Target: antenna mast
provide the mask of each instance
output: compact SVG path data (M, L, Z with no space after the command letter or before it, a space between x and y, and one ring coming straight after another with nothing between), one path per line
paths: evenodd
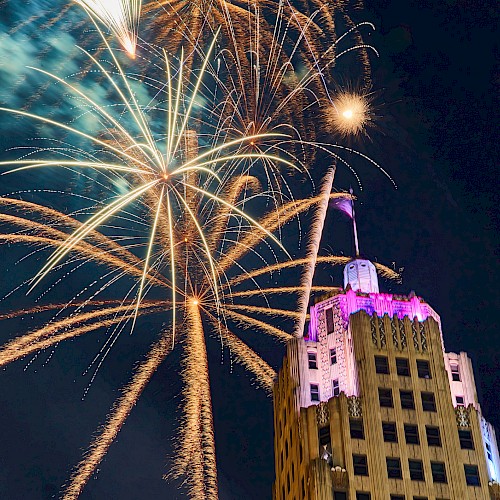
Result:
M353 228L355 247L355 256L357 259L360 255L359 250L359 246L357 230L355 214L353 195L353 191L352 186L349 191L351 195L352 220L353 224Z

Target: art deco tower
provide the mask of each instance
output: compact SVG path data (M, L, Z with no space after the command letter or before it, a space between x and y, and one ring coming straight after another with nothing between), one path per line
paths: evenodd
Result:
M424 300L412 294L405 296L380 293L375 268L371 262L358 258L349 263L344 270L344 291L311 306L308 336L291 341L274 390L275 463L276 475L273 494L274 500L330 499L369 500L431 500L500 499L500 461L494 429L483 417L477 397L471 361L464 352L458 354L445 352L439 316Z

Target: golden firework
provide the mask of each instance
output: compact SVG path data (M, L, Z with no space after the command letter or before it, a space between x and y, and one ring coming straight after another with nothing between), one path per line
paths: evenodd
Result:
M372 119L370 101L369 96L351 91L340 91L333 99L327 111L327 117L333 133L343 138L358 136L366 132L367 125L368 127Z

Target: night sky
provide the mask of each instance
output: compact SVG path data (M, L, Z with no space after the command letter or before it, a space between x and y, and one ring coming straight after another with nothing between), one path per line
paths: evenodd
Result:
M366 165L358 165L363 184L357 207L361 252L368 258L404 269L402 285L381 282L381 290L406 294L413 290L441 315L446 351L466 351L472 359L480 401L486 418L500 430L499 372L500 343L495 312L499 310L497 284L500 279L497 262L499 219L496 175L498 107L498 8L495 1L386 1L366 1L365 9L352 14L356 20L371 20L378 28L368 39L381 53L372 60L374 101L378 118L368 140L359 147L390 172L398 186L397 191L383 174ZM25 359L0 372L0 499L54 499L126 380L135 361L138 342L148 346L148 340L132 336L125 340L118 356L100 372L86 400L80 401L86 383L80 375L95 351L95 342L67 342L46 366L37 361L24 371ZM81 499L130 499L183 498L181 489L162 480L175 432L181 382L177 373L178 360L175 355L156 373L100 468L83 493ZM210 361L221 500L270 498L274 473L271 399L251 384L251 377L221 358L220 349L213 344ZM322 250L350 254L352 246L348 223L339 213L328 215ZM13 288L12 250L0 246L2 291ZM1 70L12 63L12 57L29 60L28 44L11 56L5 52L6 37L0 38L0 83L7 85ZM262 356L278 369L284 350L283 345L260 344ZM335 185L342 190L356 184L354 177L339 169ZM0 137L0 151L19 143L20 134ZM20 329L23 322L0 327L2 342ZM16 16L2 15L0 28L6 32ZM340 284L340 272L331 276L334 284ZM12 100L23 100L18 94Z

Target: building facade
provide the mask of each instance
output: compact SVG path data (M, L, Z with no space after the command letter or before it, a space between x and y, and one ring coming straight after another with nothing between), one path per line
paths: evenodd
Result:
M483 418L477 396L471 361L464 352L458 354L445 352L439 316L428 304L414 294L399 296L379 292L376 272L372 262L357 258L344 269L344 291L311 306L308 335L290 343L274 389L275 466L276 478L272 493L275 500L344 500L429 500L500 499L500 460L494 428Z

